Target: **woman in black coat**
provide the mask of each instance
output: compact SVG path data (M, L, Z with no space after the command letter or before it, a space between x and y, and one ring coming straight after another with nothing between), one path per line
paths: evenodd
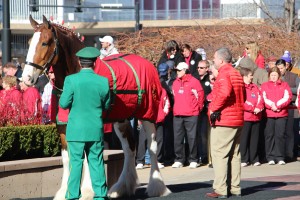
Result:
M189 66L189 72L191 75L199 80L200 77L198 71L198 64L202 59L201 55L199 54L195 51L193 51L189 44L183 44L182 47L182 53L184 57L185 61Z

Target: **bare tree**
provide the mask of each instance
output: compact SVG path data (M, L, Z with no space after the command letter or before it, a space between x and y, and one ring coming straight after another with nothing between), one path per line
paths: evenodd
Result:
M284 28L287 33L289 34L293 31L298 31L299 24L296 13L295 12L295 0L285 0L283 5L284 13L284 17L282 21L278 20L278 18L274 17L272 13L269 9L267 5L265 4L264 0L258 0L260 1L254 0L252 0L255 5L269 18L272 23L281 28Z
M288 33L290 34L292 31L294 27L296 18L295 13L295 0L285 0L284 7L285 10L284 11L285 16L286 20L286 28Z

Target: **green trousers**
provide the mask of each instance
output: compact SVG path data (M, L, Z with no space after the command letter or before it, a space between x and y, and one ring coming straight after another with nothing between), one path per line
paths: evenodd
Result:
M68 180L67 191L65 197L68 200L79 199L81 196L80 186L81 182L83 163L85 155L84 153L86 153L88 163L89 167L92 185L95 194L93 199L100 200L107 199L107 190L105 170L104 165L103 152L104 148L103 141L82 142L74 141L68 141L68 150L70 161L69 166L70 174Z

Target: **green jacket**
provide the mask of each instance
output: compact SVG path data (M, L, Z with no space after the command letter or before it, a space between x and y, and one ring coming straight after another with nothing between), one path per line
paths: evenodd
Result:
M78 73L67 76L64 83L63 92L60 99L59 103L61 107L65 109L68 108L70 109L67 126L66 137L67 141L101 141L103 136L102 110L107 110L110 105L110 92L108 80L107 78L100 76L94 73L93 69L83 69Z

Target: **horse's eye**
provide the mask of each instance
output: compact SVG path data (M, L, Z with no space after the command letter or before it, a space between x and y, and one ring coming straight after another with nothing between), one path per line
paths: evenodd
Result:
M43 41L42 46L47 46L48 44L44 42Z

